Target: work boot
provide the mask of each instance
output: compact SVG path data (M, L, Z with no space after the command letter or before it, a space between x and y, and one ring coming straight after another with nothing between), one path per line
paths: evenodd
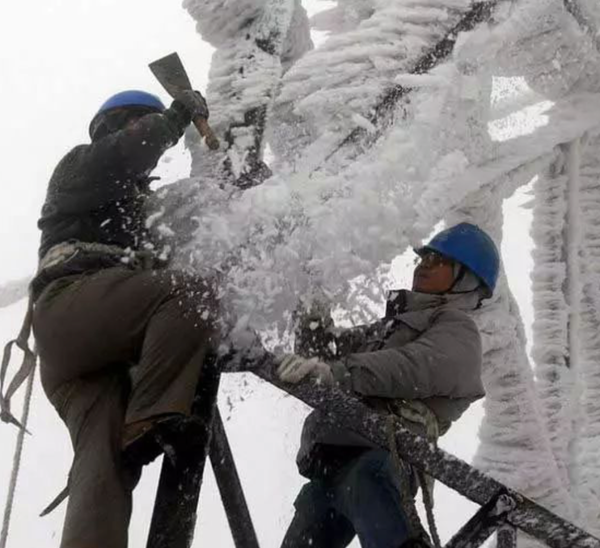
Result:
M164 453L174 461L175 449L173 444L177 441L178 435L187 417L178 413L168 414L131 423L124 426L123 430L121 447L124 460L129 464L136 466L142 466L148 464Z

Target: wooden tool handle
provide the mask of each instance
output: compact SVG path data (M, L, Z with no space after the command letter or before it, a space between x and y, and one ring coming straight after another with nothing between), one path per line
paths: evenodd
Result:
M218 138L216 137L206 119L201 117L196 117L193 122L200 134L204 137L207 145L211 150L215 150L219 149L220 144Z

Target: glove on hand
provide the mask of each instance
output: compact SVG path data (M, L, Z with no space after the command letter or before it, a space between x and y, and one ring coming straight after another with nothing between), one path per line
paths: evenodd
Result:
M317 384L322 384L326 386L333 386L335 382L331 368L328 364L320 361L316 358L307 359L295 354L286 354L275 360L279 365L277 369L277 375L281 381L293 384L300 383L304 378L309 377L313 378Z
M199 117L206 119L209 119L209 111L205 99L199 91L189 90L184 90L175 97L175 100L181 104L188 112L192 119Z
M294 313L295 330L294 328L295 340L294 351L301 355L313 356L317 355L327 362L335 359L335 337L333 332L334 324L330 312L330 304L314 300L308 307L302 300Z

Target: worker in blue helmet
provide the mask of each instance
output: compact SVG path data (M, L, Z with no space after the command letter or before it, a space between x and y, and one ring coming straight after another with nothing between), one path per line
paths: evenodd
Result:
M201 279L167 267L173 243L170 230L147 208L155 195L150 187L152 171L165 151L177 143L194 118L210 116L205 101L199 91L182 91L167 108L158 97L143 91L131 90L118 93L104 102L89 124L90 143L75 146L58 164L50 180L39 224L41 235L38 272L32 283L33 329L40 358L43 389L69 430L75 454L69 478L69 495L61 548L126 548L132 494L142 467L160 454L190 420L191 406L204 362L218 347L216 288L211 280Z
M108 98L101 106L96 114L90 122L89 133L92 140L97 139L119 129L123 128L127 124L128 120L133 120L145 114L154 112L158 113L162 113L167 109L158 97L145 91L133 90L127 90L116 94Z
M475 281L479 282L482 298L488 298L492 296L498 278L500 260L497 248L490 236L477 226L470 223L462 223L438 233L427 245L415 250L421 258L438 255L454 261L456 269L449 292L455 293L461 289L465 290L474 285ZM428 282L422 280L423 284Z
M296 351L305 355L290 354L279 357L277 374L282 382L297 383L309 378L319 384L334 385L360 396L367 405L385 414L392 414L413 432L428 437L434 444L467 409L470 404L485 396L481 378L482 354L480 334L471 314L483 300L492 296L499 274L499 253L492 239L481 228L469 223L461 223L439 233L426 245L417 249L418 263L414 271L412 290L390 291L384 317L372 324L345 329L336 328L330 316L309 312L300 317L296 336ZM362 548L389 548L430 547L431 543L415 511L414 498L419 488L423 490L426 504L432 500L431 481L408 465L356 433L337 426L316 409L305 420L297 462L300 473L309 479L296 499L295 514L282 543L282 548L344 548L358 535ZM316 341L326 341L317 355L304 341Z

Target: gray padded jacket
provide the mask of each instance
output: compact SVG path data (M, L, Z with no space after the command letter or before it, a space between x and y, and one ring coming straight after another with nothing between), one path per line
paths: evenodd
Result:
M474 293L439 296L405 291L391 293L385 317L371 325L336 331L335 342L339 359L331 363L335 378L342 387L365 397L365 402L376 409L387 410L391 401L398 399L422 401L435 413L443 434L463 414L470 404L484 396L481 374L482 354L480 334L474 320L466 313L475 309L479 297ZM300 449L297 459L300 472L307 477L313 477L371 446L370 442L354 432L329 426L317 410L308 416L303 429Z

